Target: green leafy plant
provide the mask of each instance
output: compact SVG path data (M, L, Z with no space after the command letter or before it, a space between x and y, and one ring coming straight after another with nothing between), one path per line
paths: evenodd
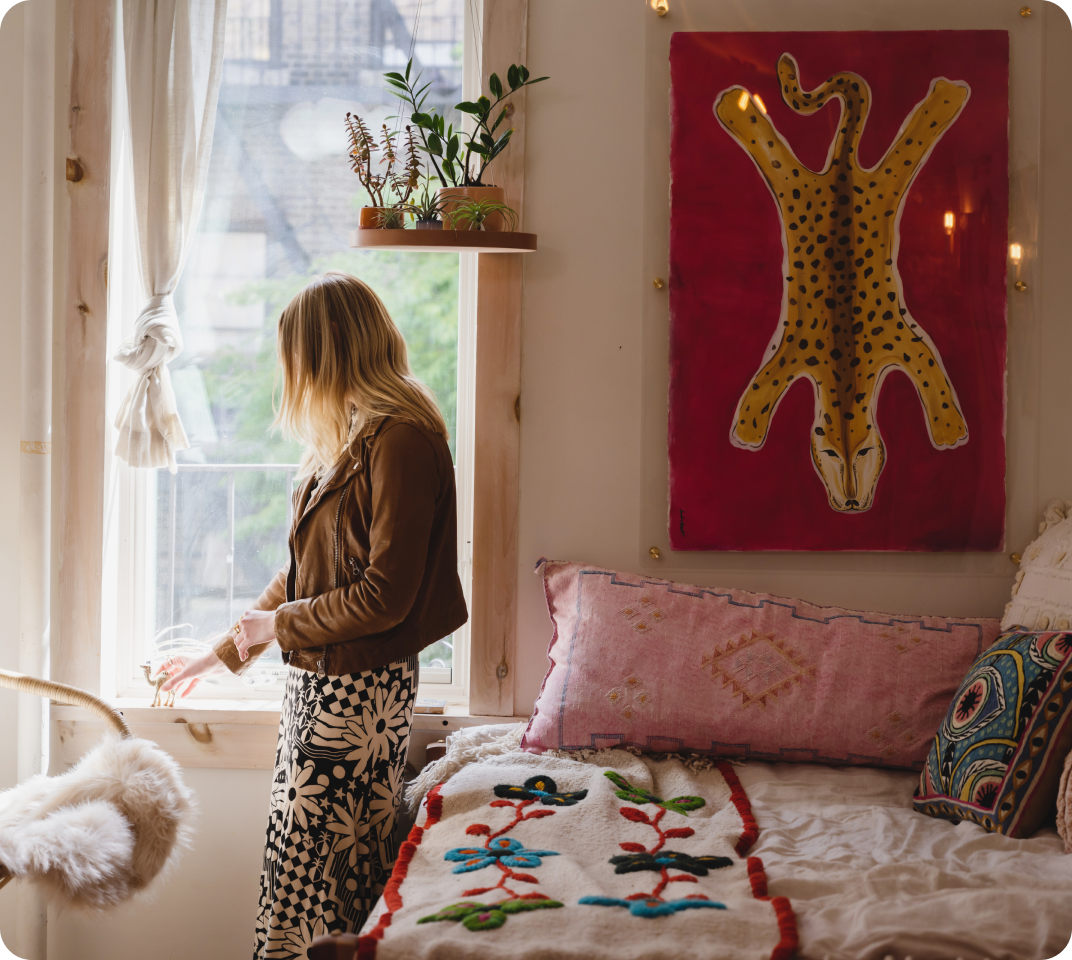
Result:
M459 224L471 230L485 230L485 224L488 218L496 214L501 214L506 221L508 231L515 231L518 224L518 216L515 210L506 204L490 198L481 199L459 196L452 197L448 194L443 198L448 202L457 204L453 209L444 213L444 218L449 222L452 229L459 229Z
M439 196L437 191L432 188L431 181L426 180L421 186L420 193L414 195L407 207L408 211L412 213L418 221L427 222L437 222L442 218L444 209L450 201Z
M395 146L400 133L390 131L384 123L379 141L358 115L347 112L345 120L350 145L349 152L351 167L368 193L373 205L379 207L392 206L389 197L393 194L398 203L405 204L420 181L423 166L417 141L411 125L406 127L401 156ZM378 160L374 157L377 153L381 154Z
M504 102L520 89L550 79L546 76L532 79L525 65L511 65L507 72L507 90L496 73L492 73L488 80L488 86L494 101L485 96L456 104L455 109L472 117L476 125L471 132L457 131L437 112L423 110L430 84L421 85L421 73L411 80L412 59L403 74L398 72L385 73L385 79L395 95L413 111L409 120L419 128L423 152L427 153L434 169L443 186L483 186L483 176L488 166L506 148L514 131L512 127L498 134L499 128L513 115L513 104Z

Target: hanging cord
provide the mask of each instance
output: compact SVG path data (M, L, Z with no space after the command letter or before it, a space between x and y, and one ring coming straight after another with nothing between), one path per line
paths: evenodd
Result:
M32 694L60 703L84 708L102 720L117 734L122 738L131 738L133 734L122 715L103 700L81 689L52 681L44 680L10 671L0 669L0 687L5 687Z

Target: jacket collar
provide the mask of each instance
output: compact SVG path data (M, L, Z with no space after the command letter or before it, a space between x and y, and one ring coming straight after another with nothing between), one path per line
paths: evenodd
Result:
M360 468L362 460L367 456L367 446L383 429L390 418L383 416L370 418L359 432L341 457L310 494L313 477L306 478L300 490L298 505L296 526L305 519L324 496L342 486Z

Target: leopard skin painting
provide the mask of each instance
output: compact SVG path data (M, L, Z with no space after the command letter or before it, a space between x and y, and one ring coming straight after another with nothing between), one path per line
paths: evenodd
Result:
M751 156L776 198L785 232L785 291L780 323L764 365L737 404L731 442L749 449L762 447L780 398L796 376L808 376L814 384L816 403L811 442L813 463L835 511L869 510L887 454L874 415L883 381L890 370L900 367L915 383L935 448L954 447L968 441L968 430L936 347L906 308L896 261L899 243L898 216L913 181L939 139L958 116L969 95L968 85L937 78L880 161L869 170L853 162L871 105L871 92L864 78L848 72L832 76L813 90L801 91L796 61L787 53L777 63L785 103L806 116L837 100L840 106L839 128L823 170L809 171L775 129L763 109L742 87L731 87L717 96L713 110L724 127Z
M670 532L673 549L1001 550L1004 536L1005 257L1007 206L1007 35L997 31L747 34L676 34L672 41ZM997 463L999 476L984 476Z

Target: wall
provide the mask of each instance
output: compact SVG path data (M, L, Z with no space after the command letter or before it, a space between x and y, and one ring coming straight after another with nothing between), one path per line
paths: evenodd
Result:
M5 356L13 362L0 380L0 405L12 414L0 419L0 576L6 584L18 584L19 503L18 470L18 349L21 319L22 127L24 2L9 9L0 24L0 129L6 133L0 137L0 222L4 227L0 232L0 342L5 343ZM17 693L0 689L0 789L7 789L17 781ZM0 667L17 671L19 664L18 605L0 618ZM0 896L0 931L15 930L15 896Z
M550 629L540 579L531 572L539 557L587 562L687 582L741 587L865 609L1000 616L1016 567L999 556L981 560L991 577L985 582L954 556L903 558L895 575L881 557L777 557L737 554L677 560L666 551L657 565L647 560L648 541L641 542L641 514L653 504L664 512L664 488L644 493L654 446L643 441L641 419L654 408L665 425L665 398L643 390L646 366L665 361L653 352L666 349L645 330L643 313L653 297L652 277L666 275L667 266L644 253L645 131L645 34L654 13L641 3L623 4L614 0L545 0L530 5L528 55L530 68L553 78L530 93L526 156L526 228L540 235L540 252L526 259L523 324L519 609L515 712L529 710L544 674ZM1039 513L1054 495L1072 498L1072 450L1064 371L1072 354L1072 326L1067 323L1068 270L1062 268L1068 244L1072 195L1061 175L1067 168L1071 132L1068 111L1060 105L1072 34L1067 16L1051 2L1037 9L1045 37L1042 169L1041 308L1041 357L1038 380L1039 453L1029 517ZM723 29L757 29L752 5L709 4L725 10ZM683 0L671 1L665 29L690 29ZM1024 548L1030 523L1010 527L1009 553ZM918 17L949 17L949 4L914 8ZM1009 434L1010 466L1022 454L1017 434ZM807 8L831 15L834 8L819 2Z

